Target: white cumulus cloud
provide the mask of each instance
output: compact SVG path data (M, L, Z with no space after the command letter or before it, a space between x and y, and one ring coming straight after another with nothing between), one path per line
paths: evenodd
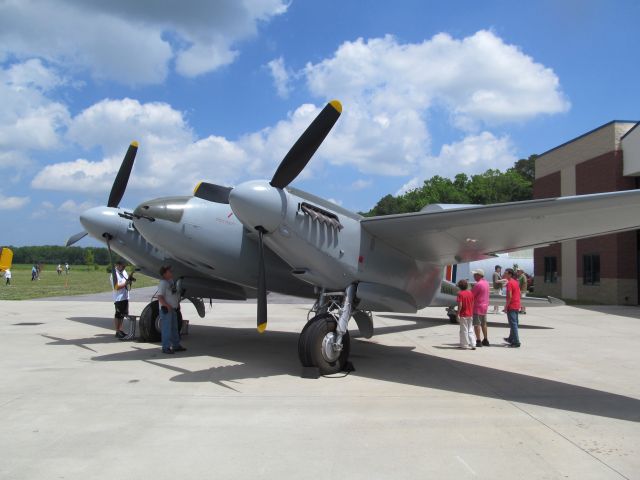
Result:
M466 136L461 141L443 145L438 155L425 158L420 167L419 173L400 188L396 195L402 194L421 186L424 180L436 173L442 176L450 178L459 173L463 172L469 175L482 173L489 169L498 169L503 170L512 166L516 160L515 148L508 136L496 137L490 132L484 131L479 134Z
M509 122L522 122L540 115L562 113L570 107L554 72L524 53L521 49L505 42L491 31L482 30L466 38L456 39L443 32L419 43L400 43L394 36L345 42L329 57L317 63L308 63L301 73L311 93L325 99L340 98L344 105L344 114L328 139L325 152L331 164L355 166L362 173L403 176L413 174L425 166L425 160L433 158L429 121L436 109L446 111L452 127L469 135ZM450 154L449 163L439 162L430 168L430 174L463 171L473 166ZM467 150L486 144L470 140L466 142ZM485 158L484 152L477 152L476 157ZM464 158L470 158L466 150Z
M83 158L47 165L38 172L32 181L32 188L86 192L105 194L109 191L129 142L136 139L140 146L130 182L131 188L145 189L148 193L166 194L168 187L174 193L188 193L198 181L205 180L221 184L233 184L247 178L270 178L282 158L321 109L309 103L301 106L275 125L256 132L246 134L234 141L213 134L199 139L190 128L182 113L163 103L142 103L128 98L120 100L104 100L81 112L69 122L68 137L88 149L99 147L105 154L102 159L94 160ZM313 173L313 168L303 172L303 178Z
M30 201L30 197L7 196L3 195L0 191L0 210L10 210L19 209L25 206Z
M282 98L287 98L290 91L290 75L285 66L283 58L279 56L279 58L272 60L267 64L274 82L278 96Z
M282 0L195 0L187 2L159 2L151 0L124 1L70 0L8 0L0 3L0 59L13 55L19 58L38 57L68 68L88 70L94 78L114 80L129 84L146 84L163 82L173 60L180 74L191 77L212 71L233 61L238 53L234 48L238 42L255 36L259 24L285 12L289 5Z
M0 69L0 168L10 167L18 169L30 163L29 153L33 151L44 151L58 148L60 144L60 136L68 123L70 116L66 104L49 99L48 92L67 82L53 69L45 66L40 60L32 59L12 64Z

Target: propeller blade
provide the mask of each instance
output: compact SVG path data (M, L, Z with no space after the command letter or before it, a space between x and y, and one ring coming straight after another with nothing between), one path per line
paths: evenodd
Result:
M342 111L342 107L339 101L333 100L327 104L296 142L283 159L275 173L270 183L273 187L282 189L289 185L300 173L305 167L321 144L338 119Z
M131 173L138 148L138 143L134 140L130 145L126 153L111 190L107 204L108 207L114 208L118 207L123 196Z
M259 260L257 294L257 329L259 333L263 333L267 327L267 299L266 280L264 258L264 248L263 239L264 229L258 227Z
M88 235L88 232L84 231L82 231L71 236L67 241L65 246L68 247L74 244L83 238L87 235Z
M111 235L110 235L106 233L102 235L106 239L106 243L108 251L108 255L111 268L111 278L112 288L116 288L115 287L117 283L117 277L115 269L115 265L113 262L112 256L112 252L110 246L110 240L112 239Z

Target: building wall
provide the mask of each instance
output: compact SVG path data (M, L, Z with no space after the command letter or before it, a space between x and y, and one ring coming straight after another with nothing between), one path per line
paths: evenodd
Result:
M620 138L635 126L636 122L611 122L597 129L549 151L537 158L536 163L536 179L552 174L565 168L574 166L582 162L620 149Z
M534 277L535 293L546 296L561 297L562 264L561 249L561 244L555 244L551 246L534 249ZM553 198L561 196L561 174L559 170L546 176L536 179L534 183L533 194L534 199ZM544 283L544 257L555 257L557 258L558 274L557 283Z
M600 303L621 304L638 304L638 233L634 231L566 242L534 250L535 293ZM621 137L636 124L627 122L613 122L544 154L536 162L536 179L534 185L534 198L545 198L570 195L578 195L625 190L636 188L636 178L624 176L623 152L620 148ZM600 258L600 285L584 285L583 280L583 255L598 254ZM544 283L544 257L556 256L558 268L558 283Z
M558 298L562 297L561 291L562 279L561 244L555 244L548 247L536 248L534 251L534 293L546 296L550 296ZM556 257L557 259L558 275L556 283L544 283L544 257Z
M625 154L624 169L623 171L624 175L640 175L640 124L636 124L629 132L627 132L621 140L621 147Z

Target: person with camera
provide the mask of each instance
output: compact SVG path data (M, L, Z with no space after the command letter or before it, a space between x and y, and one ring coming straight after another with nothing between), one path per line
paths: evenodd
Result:
M129 315L129 291L131 286L131 282L134 281L133 276L130 278L125 268L125 262L122 260L118 260L115 265L112 276L113 296L115 311L114 319L115 333L116 338L121 340L125 338L127 334L122 330L124 318Z
M161 280L159 284L158 293L158 300L160 307L162 353L169 354L186 350L180 343L178 331L178 316L180 301L180 294L174 281L171 266L165 265L160 268Z

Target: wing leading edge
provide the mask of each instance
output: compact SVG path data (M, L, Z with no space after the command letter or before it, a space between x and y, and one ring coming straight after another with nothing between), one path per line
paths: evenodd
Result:
M367 218L361 220L361 225L366 231L412 257L420 260L442 264L467 262L487 258L497 253L550 244L562 241L636 229L640 228L640 190L627 191L565 197L450 209L434 212L423 212Z

